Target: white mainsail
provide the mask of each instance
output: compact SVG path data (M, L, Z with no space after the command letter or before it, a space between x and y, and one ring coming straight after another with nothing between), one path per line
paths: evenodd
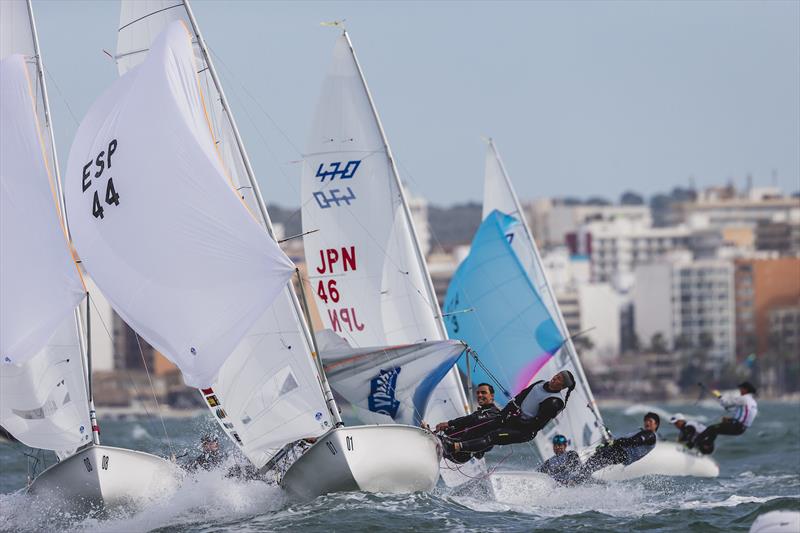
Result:
M446 339L432 285L417 245L412 222L389 147L346 31L336 41L331 65L323 84L303 164L302 183L302 219L304 231L319 230L304 237L305 252L314 295L323 323L355 347L407 344ZM434 392L424 417L427 421L437 422L465 415L467 404L456 369L451 369Z
M286 443L305 437L319 435L331 427L332 417L320 390L319 377L311 356L311 344L305 322L299 313L293 289L287 284L273 303L256 321L222 366L212 387L203 390L205 399L223 429L257 467L263 467ZM271 225L245 152L217 80L211 62L188 4L180 1L162 0L133 1L122 0L117 57L119 71L123 74L143 61L154 39L167 25L176 20L183 21L193 34L192 40L198 80L226 174L243 200L266 230L271 232Z
M563 337L567 340L563 347L542 368L534 379L546 379L561 370L570 370L576 376L577 385L572 394L567 409L536 438L535 443L542 457L551 455L550 438L558 432L568 437L576 447L584 447L602 440L605 430L603 422L559 307L542 265L537 245L529 228L523 210L494 143L490 138L486 157L483 212L484 219L494 210L515 217L520 223L511 227L507 235L512 248L523 266Z
M27 446L55 451L63 459L91 440L87 386L76 308L85 295L85 289L71 254L59 210L58 173L44 83L39 70L38 46L30 6L25 0L0 1L0 263L0 424Z

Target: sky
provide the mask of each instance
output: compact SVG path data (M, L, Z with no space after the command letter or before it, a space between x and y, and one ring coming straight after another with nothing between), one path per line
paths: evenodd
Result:
M742 187L749 173L755 185L777 185L790 192L800 190L800 1L620 2L398 2L224 1L198 0L191 5L219 73L267 202L298 206L300 164L314 109L339 30L319 26L320 22L344 18L402 175L413 192L440 206L481 200L486 146L481 138L493 136L520 198L602 196L612 200L628 189L647 195L694 183L699 187L734 183ZM61 165L63 169L76 127L93 102L117 77L115 64L103 50L114 53L120 6L114 1L33 0L45 68Z

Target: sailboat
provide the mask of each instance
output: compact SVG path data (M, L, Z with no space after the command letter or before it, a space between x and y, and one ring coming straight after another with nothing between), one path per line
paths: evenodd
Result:
M335 43L332 61L322 86L303 163L301 197L304 248L315 301L325 328L355 347L386 346L431 342L447 342L447 335L395 161L348 32L344 30ZM391 387L391 402L414 407L413 418L406 417L410 410L386 411L377 406L355 409L355 414L365 422L388 423L395 421L418 424L422 419L435 423L466 415L468 403L457 369L450 361L442 361L438 367L431 368L427 401L422 404L413 398L421 389L408 390L406 396L398 387ZM408 370L387 358L376 369L375 381L400 380ZM448 484L457 485L472 478L461 474L456 467L443 461L442 476ZM461 471L475 475L482 467L481 461L459 466Z
M122 2L117 60L122 77L98 100L79 130L70 160L67 196L80 221L74 232L86 266L119 314L152 345L178 365L187 384L198 387L220 427L261 473L272 475L290 492L305 497L346 490L405 492L432 489L438 478L439 442L424 431L406 426L344 426L299 301L288 279L296 270L275 242L268 212L207 47L188 2ZM113 170L83 191L84 164L101 152L107 155L115 139ZM317 441L298 455L299 441L312 437ZM94 190L105 215L95 209ZM285 457L295 459L284 468Z
M0 49L0 117L0 202L1 284L3 297L0 312L0 424L25 446L54 451L59 461L31 480L28 493L55 498L72 510L112 506L151 497L172 486L175 479L173 465L164 459L137 451L101 445L92 392L89 296L80 271L71 253L62 202L59 171L39 45L30 0L11 0L0 3L1 38ZM85 298L87 308L85 324L78 307Z
M476 235L469 255L456 272L446 295L445 310L449 314L448 327L452 337L466 340L479 355L480 362L470 370L474 379L487 380L494 376L511 395L535 380L545 379L561 370L570 370L576 377L577 385L565 410L536 437L534 444L541 459L551 456L550 439L557 433L563 434L577 447L588 451L611 436L605 426L551 286L544 271L536 243L526 221L523 210L493 140L489 139L485 171L483 222ZM598 479L617 480L654 474L714 477L720 472L716 463L708 457L682 450L673 443L660 441L655 449L642 460L627 467L619 465L606 468L595 474ZM495 483L514 473L495 473L492 477Z

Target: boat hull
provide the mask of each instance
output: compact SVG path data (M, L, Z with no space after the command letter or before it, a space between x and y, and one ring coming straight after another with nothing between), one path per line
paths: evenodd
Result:
M374 425L335 428L324 435L296 461L287 469L281 483L284 488L295 496L308 499L332 492L353 491L403 493L432 490L436 485L439 475L439 462L441 455L441 447L437 438L427 431L415 427L402 425Z
M29 494L64 503L69 508L74 510L108 508L124 505L134 505L138 502L159 496L176 487L180 476L174 464L162 458L142 452L101 445L93 445L48 468L35 478L28 490Z
M717 477L719 473L719 466L711 456L700 454L676 442L659 441L654 449L642 459L628 466L618 465L609 466L595 473L593 478L605 481L619 481L651 475L709 477Z

